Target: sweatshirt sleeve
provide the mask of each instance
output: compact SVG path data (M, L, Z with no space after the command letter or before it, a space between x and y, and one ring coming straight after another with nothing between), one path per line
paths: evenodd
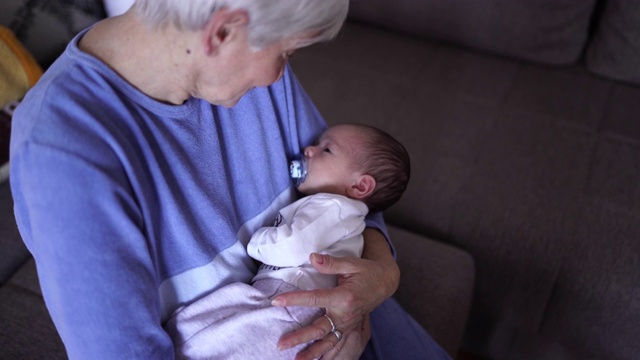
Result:
M326 198L316 196L309 199L304 199L303 204L298 207L288 222L286 218L278 227L265 227L258 230L252 237L248 245L248 253L255 259L274 266L296 266L307 262L310 254L316 252L322 252L341 240L361 234L364 229L364 214L355 207Z
M151 244L146 240L142 231L141 217L120 170L113 168L106 168L92 161L87 154L77 154L31 142L23 145L12 154L11 167L12 190L14 195L16 219L25 243L35 258L42 291L48 309L65 346L70 359L90 358L94 359L135 358L160 359L173 358L173 347L168 336L161 327L160 308Z
M366 227L373 228L379 230L385 237L388 243L391 252L394 258L396 257L396 252L390 237L388 233L387 229L382 212L376 212L372 213L369 213L366 218Z

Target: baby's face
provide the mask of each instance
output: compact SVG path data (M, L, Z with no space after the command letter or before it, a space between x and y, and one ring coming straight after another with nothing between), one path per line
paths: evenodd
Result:
M305 181L298 186L298 190L303 193L309 195L322 192L343 195L347 196L347 189L355 183L361 172L357 171L354 163L356 152L362 143L361 136L355 127L347 125L339 125L329 129L323 134L315 145L305 148L304 155L306 159L307 173Z

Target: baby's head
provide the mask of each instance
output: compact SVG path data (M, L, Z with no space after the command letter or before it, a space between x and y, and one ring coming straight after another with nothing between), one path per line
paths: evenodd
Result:
M410 162L408 154L404 146L384 131L367 125L351 124L332 126L322 135L315 145L305 148L304 155L306 160L307 174L305 180L297 186L299 191L308 195L322 192L342 195L362 201L368 206L370 211L380 211L386 209L400 199L408 183L410 175Z

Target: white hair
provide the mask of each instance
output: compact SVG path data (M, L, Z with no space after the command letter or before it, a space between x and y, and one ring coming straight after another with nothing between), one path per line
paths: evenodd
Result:
M171 23L181 29L198 30L203 29L211 16L217 9L226 8L230 10L243 9L248 12L249 20L248 30L250 45L257 49L263 48L277 41L303 34L309 33L314 35L302 46L318 42L327 41L336 36L346 18L348 9L348 0L136 0L135 7L138 14L145 22L152 26L163 26Z

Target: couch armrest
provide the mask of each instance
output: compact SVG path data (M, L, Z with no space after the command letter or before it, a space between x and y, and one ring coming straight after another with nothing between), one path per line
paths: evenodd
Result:
M459 350L472 299L475 275L474 261L470 254L463 250L454 247L393 226L388 226L389 233L396 249L397 261L401 271L401 280L399 288L394 297L429 333L453 358Z

